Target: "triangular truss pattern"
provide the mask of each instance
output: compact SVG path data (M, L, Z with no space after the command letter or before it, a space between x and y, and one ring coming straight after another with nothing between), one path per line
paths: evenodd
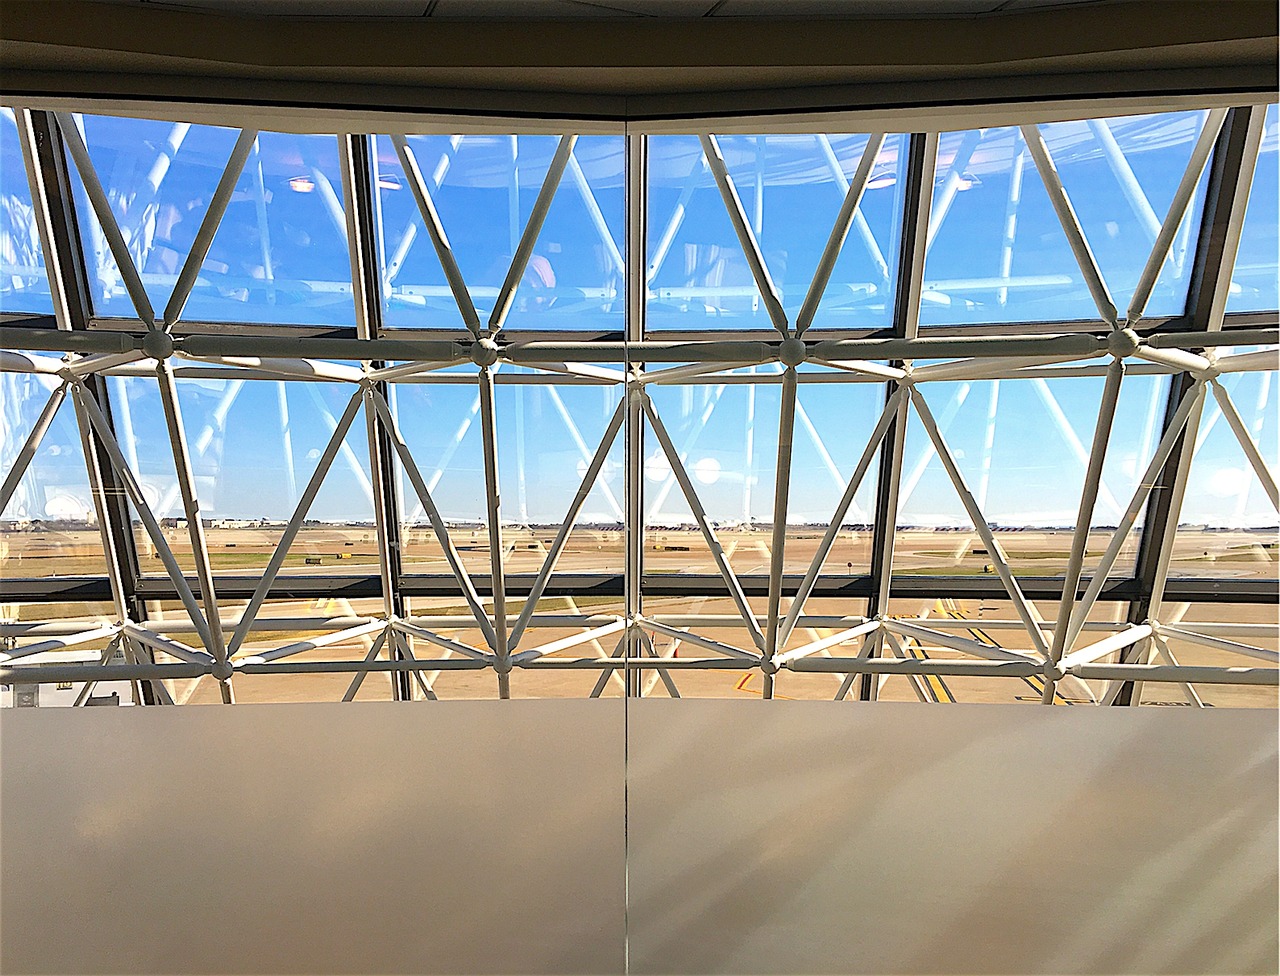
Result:
M933 324L1085 318L1092 308L1104 323L1137 323L1153 301L1156 315L1178 314L1185 303L1197 213L1190 208L1205 187L1204 173L1225 120L1225 111L1216 110L1115 120L1099 119L944 133L924 243L928 262L922 322ZM1154 168L1138 155L1158 156L1160 164ZM1127 302L1126 310L1116 310L1116 300Z
M1126 318L1132 324L1145 313L1157 284L1165 283L1164 312L1182 304L1174 282L1180 283L1184 298L1187 267L1196 216L1188 211L1226 116L1225 110L1219 109L1202 112L1190 112L1178 117L1178 126L1185 134L1182 140L1161 149L1166 159L1165 171L1137 175L1127 153L1153 138L1168 139L1160 130L1171 123L1158 117L1128 119L1092 119L1082 123L1055 123L1044 127L1043 131L1063 130L1062 137L1069 141L1086 133L1080 148L1089 147L1100 155L1113 182L1123 198L1128 212L1107 209L1108 222L1095 206L1094 212L1081 217L1082 227L1090 227L1094 244L1111 243L1105 251L1099 250L1099 264L1121 295L1129 294ZM1119 262L1114 240L1128 240L1131 234L1152 250L1144 270L1134 277L1128 271L1129 261ZM1092 168L1086 172L1063 172L1063 187L1073 189L1082 204L1090 202L1085 175L1094 176ZM1135 270L1144 267L1133 261Z
M724 550L704 508L682 459L648 395L644 393L642 404L650 429L655 436L673 476L687 503L709 549L719 574L723 580L751 639L757 647L763 649L764 638L740 583L729 564Z
M609 224L613 215L617 224L623 214L607 214L580 157L597 170L621 152L622 141L616 137L579 137L569 150L564 169L543 214L537 209L544 199L540 192L530 223L540 215L540 226L531 248L531 256L515 290L513 306L518 311L507 327L530 328L589 326L596 329L620 328L626 270L619 230ZM595 258L588 268L581 259L588 252ZM549 181L559 160L556 156L546 177ZM551 227L560 228L551 238Z
M797 319L803 307L803 320L812 324L816 309L802 306L807 293L794 287L799 280L808 285L822 262L844 265L836 278L842 285L815 296L827 310L842 308L851 310L872 301L884 302L894 285L886 247L892 232L882 213L874 213L875 229L856 198L851 227L839 211L850 206L849 187L853 184L867 188L873 172L877 186L893 186L900 176L899 137L777 133L769 135L718 137L732 182L746 198L749 222L761 248L764 265L781 291L785 308ZM824 187L836 191L815 199L806 216L817 227L835 226L841 235L854 234L851 247L824 248L825 240L814 232L800 237L784 215L800 183L808 190Z
M175 165L180 172L186 157L178 158L191 126L184 123L175 124L161 145L159 157L141 192L121 207L114 206L103 185L86 143L81 116L59 115L61 134L76 165L92 210L92 229L103 235L117 274L121 277L135 313L148 328L158 327L169 331L178 320L189 297L250 152L256 148L257 132L245 129L238 133L207 204L187 214L175 215L170 219L200 220L186 251L174 250L180 264L159 316L151 298L165 295L159 285L148 290L137 263L152 252L153 246L146 238L156 232L154 226L159 215L156 206L164 179ZM122 210L127 209L130 219L127 227L121 226ZM177 211L171 203L167 209Z
M399 431L385 400L379 391L370 390L368 396L384 431L390 436L392 444L444 552L450 568L480 628L494 651L498 650L497 637L494 628L485 611L469 575L465 572L447 527L415 462Z
M1039 172L1077 263L1104 323L1114 326L1119 320L1132 327L1142 317L1165 262L1179 263L1179 259L1171 253L1175 236L1183 222L1226 115L1225 110L1214 110L1208 114L1191 154L1185 171L1163 221L1154 230L1150 255L1135 286L1127 312L1121 320L1093 251L1085 236L1078 216L1056 168L1042 130L1036 125L1021 126L1021 131L1029 154ZM1106 139L1110 131L1105 120L1099 120L1093 130L1098 139L1109 148L1115 138ZM1121 172L1127 167L1117 146L1116 153L1107 152L1107 156ZM1150 223L1157 218L1148 201L1145 207L1137 204Z
M75 166L92 213L88 227L102 238L100 261L108 276L119 279L138 318L149 328L171 331L193 298L198 298L196 314L237 320L254 319L327 321L330 293L350 292L348 231L342 192L326 156L334 137L288 136L245 128L237 131L215 186L199 188L210 195L207 204L172 219L199 220L180 262L160 279L173 281L167 294L145 284L138 261L151 254L141 235L154 222L153 203L171 166L181 170L185 158L180 151L191 125L176 124L141 198L129 201L130 224L123 226L90 156L81 117L62 112L57 116L62 137ZM275 250L290 243L278 234L274 250L271 237L273 191L264 183L264 139L272 145L273 159L300 155L304 171L288 180L288 188L314 195L316 211L326 215L330 240L336 235L341 270L326 269L333 282L290 283L278 278L273 268L281 262ZM300 305L311 301L303 292L321 295L313 313ZM247 211L229 211L230 204L255 211L251 220ZM152 294L167 298L162 308L152 301Z
M571 501L554 539L527 597L521 613L509 635L509 645L512 650L519 646L520 641L562 553L588 495L597 483L609 453L622 428L625 418L626 400L621 399L605 430L595 454L591 457L582 478L581 485Z
M162 139L154 132L148 141L138 132L133 141L156 146L156 155L146 179L138 182L136 191L124 196L113 173L111 193L105 193L94 158L94 146L86 145L80 117L62 116L64 137L79 167L92 210L92 230L105 236L119 275L123 278L136 314L150 325L160 310L159 325L168 330L176 323L189 296L257 135L250 129L236 133L183 123L172 124ZM188 174L188 170L201 164L220 174L213 186ZM182 150L193 141L204 143L195 149ZM171 192L169 185L176 181L183 184ZM196 197L188 202L182 200L183 194ZM194 152L201 157L187 162ZM129 256L123 258L121 244Z
M1030 635L1036 650L1041 654L1048 653L1043 632L1010 568L1003 548L996 539L944 440L925 400L918 390L911 388L909 392L910 402L926 431L976 530L986 544L995 569L1011 600L1018 615Z
M336 424L328 443L319 458L316 467L301 494L296 508L282 533L255 589L228 646L228 654L234 656L246 639L256 613L268 595L272 582L284 564L289 548L297 534L361 406L361 397L358 391L351 398Z
M478 337L494 335L501 331L514 307L517 292L525 281L535 255L534 250L558 190L567 172L577 186L615 264L621 264L621 255L574 154L578 136L566 135L559 139L528 218L517 241L486 322L482 322L473 297L464 279L455 254L433 198L433 189L437 191L445 175L437 168L438 177L426 178L412 147L404 134L393 134L391 138L403 171L463 322L469 331ZM533 274L542 287L554 287L554 282L546 280L536 261ZM403 261L403 256L398 253L391 260Z
M523 673L575 670L602 693L687 695L702 684L675 672L733 672L737 694L790 695L791 672L825 675L837 699L904 693L923 702L955 701L965 678L1017 677L1046 703L1130 701L1143 681L1167 681L1192 705L1213 704L1209 684L1274 684L1276 658L1257 629L1184 619L1188 591L1168 566L1196 452L1214 426L1240 446L1240 468L1280 512L1280 492L1263 429L1235 376L1275 372L1275 352L1215 350L1275 344L1276 330L1222 315L1266 110L1252 106L1198 113L1158 194L1112 151L1122 124L1097 119L1074 127L1133 209L1144 245L1115 272L1076 178L1084 150L1057 139L1050 123L1005 127L1020 169L1045 190L1042 233L1062 241L1090 319L1002 331L994 321L933 334L921 329L926 256L979 177L984 137L960 132L940 160L938 134L848 136L848 160L828 135L793 136L823 179L826 207L803 300L766 242L760 174L749 192L730 137L698 131L690 168L663 176L671 216L647 210L649 148L666 136L542 136L532 183L499 186L510 232L481 287L458 247L482 236L454 219L456 162L494 136L381 136L358 135L289 137L245 127L226 130L225 164L192 214L191 244L161 276L140 259L136 218L156 184L120 208L74 114L14 113L54 303L57 331L8 324L18 352L0 353L0 369L40 374L44 392L0 472L0 512L11 503L59 412L76 411L87 482L99 515L116 617L44 632L1 621L3 683L28 680L35 655L86 646L101 660L68 667L85 688L112 675L144 682L157 703L190 697L165 682L213 676L223 701L232 701L235 674L342 673L343 700L369 696L368 674L386 671L397 699L437 700L440 675L473 670L509 698ZM259 579L214 577L206 532L219 531L197 489L231 406L249 383L273 384L321 407L308 434L281 414L281 443L324 442L305 486L290 466L288 494L298 499ZM1065 571L1058 579L1015 574L993 514L991 448L970 468L953 425L980 380L991 418L1018 402L1057 431L1065 464L1084 473ZM730 252L769 327L763 333L653 341L644 317L695 195L714 209L720 253ZM351 499L368 499L378 572L332 574L368 603L264 640L255 625L284 600L313 600L332 578L284 572L291 546L334 489L334 464L351 469ZM897 519L935 457L992 570L984 579L895 575ZM889 331L830 331L820 313L839 260L851 247L893 298ZM435 253L430 301L451 303L446 338L396 331L385 299L423 238ZM156 383L152 422L172 447L173 481L157 499L140 477L114 383ZM313 295L284 293L264 235L283 205L312 215L298 232L335 265ZM202 300L212 252L245 229L263 253L262 270L244 283L278 321L245 322L261 310L246 300L235 314ZM744 530L728 535L698 452L741 451L765 474L742 500ZM644 528L669 499L687 507L715 577L647 553ZM602 286L570 298L539 267L572 222L600 259ZM93 209L83 249L98 248L133 312L109 328L94 319L72 197ZM860 492L875 485L868 571L831 573L832 551ZM472 554L461 552L443 513L452 504L440 479L464 441L471 451ZM576 570L575 528L598 517L619 526L623 571ZM551 296L558 311L625 315L587 340L548 334L521 311ZM876 392L869 424L799 395L808 383ZM558 500L533 519L524 492L548 489L505 452L512 417L517 451L541 450ZM405 535L421 511L440 550L439 572L405 572ZM901 234L873 234L862 200L897 182ZM839 494L826 529L800 542L789 528L814 513L813 473ZM1082 402L1063 393L1077 377L1104 382L1091 444L1074 425ZM1168 329L1162 274L1196 281L1190 308ZM963 589L1014 611L987 631L956 602ZM166 570L144 579L131 562L134 517ZM458 411L408 401L398 383L454 388ZM1268 666L1233 669L1194 665L1188 646L1249 657ZM424 423L444 431L435 470L409 448ZM738 385L765 392L740 432L728 430ZM184 165L189 130L164 122L166 166ZM1155 388L1146 424L1119 406L1121 390ZM208 385L194 427L184 423L179 382ZM570 387L602 391L600 419L582 424ZM608 169L587 139L625 148L625 166ZM1143 538L1136 576L1120 563L1141 518ZM923 459L904 458L909 421L928 439ZM682 430L659 387L688 391ZM181 617L147 620L148 601L180 602ZM1100 558L1088 552L1090 528L1115 521ZM380 201L397 189L399 211L386 239ZM1203 240L1192 250L1196 200L1206 183ZM524 425L525 385L538 387L537 424ZM285 171L268 144L279 137L297 149ZM1136 453L1115 433L1123 423L1141 432ZM293 303L315 328L286 330ZM925 393L936 382L957 384L948 402ZM173 531L189 536L191 557L174 555ZM223 617L228 594L248 601L238 615ZM347 402L336 414L321 391L338 389ZM986 290L1019 287L1005 269ZM608 209L622 188L626 226ZM789 575L788 546L804 575Z

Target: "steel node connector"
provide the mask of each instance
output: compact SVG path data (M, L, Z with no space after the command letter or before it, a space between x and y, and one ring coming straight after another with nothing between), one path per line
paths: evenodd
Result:
M149 358L159 361L167 359L173 354L175 348L173 338L167 333L158 329L150 329L143 338L141 344L141 349Z
M1126 327L1112 331L1107 338L1107 350L1114 358L1121 359L1133 355L1141 344L1140 338L1134 330Z
M789 337L780 342L778 348L778 358L785 366L795 367L806 361L808 357L807 347L804 341L797 337Z
M485 337L475 341L471 344L469 352L471 361L479 367L488 367L494 365L499 359L499 349L493 339Z

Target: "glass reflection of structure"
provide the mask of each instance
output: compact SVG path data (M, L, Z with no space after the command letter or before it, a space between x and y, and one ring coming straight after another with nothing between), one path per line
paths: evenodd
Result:
M1276 676L1276 111L1274 104L926 133L599 134L383 133L338 136L241 130L231 108L220 125L22 109L0 111L0 433L1 682L11 689L71 682L74 702L117 680L137 702L647 694L1193 705L1274 703Z

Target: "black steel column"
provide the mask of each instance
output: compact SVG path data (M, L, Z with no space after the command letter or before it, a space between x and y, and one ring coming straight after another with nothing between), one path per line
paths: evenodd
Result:
M937 137L917 133L910 136L904 190L904 204L898 251L899 260L891 334L899 338L913 338L918 330L920 284L922 280L930 205L932 198ZM905 432L895 418L888 427L880 450L870 567L871 587L867 616L874 616L882 610L881 579L891 566L897 519L898 497ZM878 681L877 675L863 674L857 680L857 698L871 701ZM885 388L886 403L899 387L891 381ZM902 361L892 361L891 365L901 367Z
M1204 210L1190 278L1187 308L1188 329L1206 331L1221 327L1221 316L1232 273L1245 201L1250 187L1265 107L1232 108L1225 121L1212 157ZM1198 431L1199 412L1195 412L1178 439L1152 490L1142 528L1136 570L1140 596L1129 604L1128 621L1140 624L1150 615L1157 588L1161 587L1171 553L1165 547L1171 546L1180 512L1180 486L1185 484ZM1185 372L1173 376L1161 430L1162 436L1194 380ZM1116 705L1135 705L1133 682L1125 682L1115 700ZM1142 644L1124 649L1119 660L1127 664Z
M59 327L71 331L88 330L91 316L91 292L64 149L57 123L52 113L25 110L17 115L34 203L42 213L46 266ZM98 436L84 417L79 419L88 478L103 539L105 555L113 592L130 620L141 622L147 618L145 605L136 592L140 568L127 495ZM80 380L85 391L95 400L110 424L112 415L105 377L90 375ZM154 704L158 700L151 682L141 682L144 704ZM152 651L135 642L135 652L152 661Z

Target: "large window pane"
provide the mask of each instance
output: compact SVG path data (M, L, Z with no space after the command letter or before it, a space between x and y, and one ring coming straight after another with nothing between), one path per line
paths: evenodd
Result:
M697 136L654 136L649 139L649 192L647 276L649 285L648 328L681 330L773 327ZM718 140L729 173L789 319L794 322L868 139L863 135L809 135L723 136ZM853 329L886 327L892 316L906 136L889 136L877 157L854 222L837 260L814 323L816 327Z
M350 262L345 223L345 202L336 137L261 132L257 138L184 313L189 320L352 326L354 318Z
M803 574L809 569L883 409L884 389L880 383L805 382L825 375L802 370L797 388L796 421L793 436L787 543L783 570L790 574ZM823 575L845 576L869 572L879 455L877 449L840 523L840 528L822 565Z
M8 578L105 574L107 568L73 403L68 396L59 408L9 502L0 515L0 576ZM53 377L32 374L0 373L0 479L7 478L26 440L58 383ZM0 583L0 601L4 588Z
M505 570L509 574L537 574L543 566L559 528L597 452L620 399L618 385L529 382L540 375L531 370L504 368L495 375L495 418ZM480 394L474 369L438 374L432 382L397 384L391 393L401 432L463 563L470 571L487 576L491 569L486 502ZM622 437L620 432L611 440L598 476L586 496L556 566L556 573L622 573L623 533ZM449 574L445 554L410 478L401 476L405 562L409 573Z
M1102 377L921 384L920 388L959 470L1016 574L1051 576L1065 573L1103 382ZM925 430L913 414L909 423L904 457L894 564L896 574L994 575L991 553L973 525ZM1123 380L1086 553L1086 572L1098 562L1153 453L1167 393L1167 378L1140 374ZM1112 574L1130 575L1136 558L1140 519L1128 535Z
M621 398L620 386L507 385L497 387L498 444L504 537L511 548L506 565L508 573L537 573L543 566L556 533L597 452ZM557 573L592 572L623 572L623 524L623 438L620 428L606 454L601 470L585 500L556 567Z
M924 325L1096 319L1098 312L1019 127L944 133L940 142L927 250L921 320ZM1046 124L1039 128L1114 302L1123 314L1187 165L1207 113L1186 113ZM1184 307L1205 182L1203 175L1187 216L1181 223L1146 310L1148 316L1181 314Z
M518 285L506 328L622 331L625 228L623 201L623 139L619 136L579 136ZM410 136L408 140L471 298L486 325L557 148L558 136ZM380 245L385 286L385 320L391 327L462 328L463 322L391 138L376 136L376 180L381 211Z
M879 593L875 529L887 506L880 445L867 444L899 374L885 365L814 358L798 366L788 470L777 470L788 375L781 363L628 362L512 364L392 362L395 379L377 382L433 501L425 504L398 453L386 465L389 498L377 501L363 377L384 363L345 363L341 382L277 362L184 360L171 361L221 613L232 632L346 409L354 416L238 657L242 660L357 624L370 627L325 647L290 647L292 665L431 658L425 673L237 674L239 701L533 697L762 697L775 530L785 537L779 613L788 614L807 570L818 575L802 621L776 638L778 654L993 659L1035 652L1034 641L997 578L995 549L1002 549L1050 634L1072 544L1083 536L1087 579L1113 541L1120 554L1068 655L1126 628L1142 595L1134 577L1146 513L1117 540L1114 533L1157 448L1176 371L1138 358L1127 361L1091 524L1075 524L1109 360L957 363L913 359L903 385L927 402L966 489L958 490L915 409L906 414L888 594ZM369 134L369 220L384 324L395 333L437 329L467 346L466 308L489 328L523 238L532 246L503 322L509 340L619 339L626 332L627 138L579 136L561 179L547 180L561 135L408 135L415 167L390 135ZM794 326L822 259L832 264L808 338L892 334L912 136L826 135L796 131L794 118L769 135L718 135L719 152L788 323ZM1021 127L941 133L926 236L920 325L973 335L1104 327ZM324 356L310 347L282 348L280 334L351 334L354 308L339 137L265 132L254 140L177 329L275 340L227 355ZM647 144L643 255L630 256L645 283L647 336L687 339L777 334L729 207L696 135L650 135ZM1196 111L1038 125L1109 291L1123 316L1209 113ZM152 306L163 310L237 138L236 128L72 115ZM1217 585L1234 601L1277 579L1277 515L1220 404L1210 395L1187 433L1186 483L1167 555L1173 597ZM46 579L47 599L62 599L57 576L92 575L78 598L107 594L106 563L72 403L64 404L0 520L0 568L5 579ZM174 595L158 552L168 545L189 578L196 565L154 364L111 362L100 377L124 459L161 526L157 543L128 504L148 627L195 646L199 629ZM1041 677L893 676L865 680L785 668L773 680L773 697L947 702L1039 702ZM51 310L13 113L0 111L0 311L13 317ZM1275 305L1276 106L1269 107L1227 308L1257 318ZM133 302L74 162L67 170L97 329L132 331ZM81 355L46 352L41 364L10 356L0 366L47 374L0 373L0 478L5 477L62 369ZM1184 313L1207 182L1201 173L1144 311L1147 320ZM1277 467L1273 362L1265 370L1219 374L1264 460ZM1258 613L1230 615L1169 600L1151 612L1166 624L1274 651ZM1228 665L1250 652L1176 633L1098 659ZM1266 695L1148 682L1137 704L1266 704ZM394 621L384 621L378 519L393 518L395 542ZM833 224L864 156L870 176L841 247L825 254ZM1108 703L1120 684L1070 678L1058 684L1057 705ZM216 680L167 681L163 690L180 703L221 702ZM635 381L659 417L610 433ZM616 670L598 664L624 651L677 658L681 667ZM495 635L494 557L506 575L507 647ZM0 651L33 609L6 603L0 585ZM866 642L848 629L880 611L893 623ZM626 442L636 446L642 491L628 499ZM628 540L641 549L638 608L627 577ZM443 232L434 240L414 174L419 170ZM644 636L629 642L618 619L639 609ZM863 454L869 462L847 509L839 503ZM546 221L525 234L544 187ZM529 585L545 569L550 583L532 604ZM786 512L775 511L780 476L790 484ZM496 506L502 546L492 553L491 503ZM720 578L719 549L744 590ZM511 674L498 675L497 656L517 655ZM455 300L452 261L471 301ZM454 579L452 549L471 582ZM440 510L443 544L426 510ZM977 498L977 526L961 496Z
M476 370L470 366L442 371L435 382L393 384L389 397L400 431L467 572L488 574L491 568L488 544L481 404ZM401 471L399 484L402 508L403 560L407 572L443 575L450 572L444 549L409 478Z
M266 565L322 455L352 390L342 384L229 379L178 379L177 386L193 473L214 572L231 575L251 575ZM358 415L329 470L284 563L283 574L376 573L378 562L364 421ZM142 377L114 378L112 400L120 444L171 547L184 569L193 569L190 541L156 382ZM135 516L135 532L144 574L165 572L153 541Z
M716 528L730 566L739 574L767 572L769 557L769 527L772 517L780 386L776 384L745 385L652 386L648 392L711 525ZM716 564L698 526L696 516L656 435L645 425L644 452L646 533L644 560L647 574L717 573Z
M1280 235L1277 215L1280 210L1278 187L1280 183L1280 117L1277 105L1273 104L1266 109L1265 128L1250 193L1226 307L1227 312L1267 311L1280 308Z
M338 148L335 137L262 132L255 142L184 310L185 320L351 326L354 316ZM91 157L157 315L162 310L235 140L235 130L142 120L80 116ZM100 315L129 316L136 314L77 171L73 173L76 208L94 288L93 309Z
M113 219L118 225L157 317L163 313L238 135L235 129L154 120L85 115L73 117L81 128L92 165L111 205ZM131 318L137 316L114 259L107 250L101 225L85 194L80 193L75 201L80 229L97 285L92 298L96 315Z
M52 302L30 190L26 176L13 109L0 106L0 312L52 313Z
M779 375L767 366L737 371L737 379L753 375L770 378L768 382L718 383L712 378L697 384L650 386L651 399L691 480L694 490L736 573L768 575L777 473L778 423L782 388ZM802 575L808 568L882 408L882 388L877 384L798 383L784 569ZM688 502L656 436L646 428L645 447L646 574L717 573L717 569ZM845 516L825 565L828 573L865 573L869 566L869 533L876 475L873 463ZM830 373L805 370L803 376L810 381Z

